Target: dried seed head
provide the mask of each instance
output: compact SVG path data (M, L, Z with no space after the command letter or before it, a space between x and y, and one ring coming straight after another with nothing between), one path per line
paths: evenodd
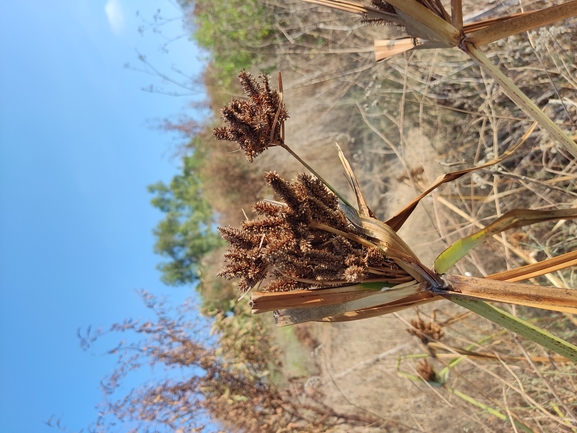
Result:
M264 176L265 180L280 197L296 217L308 220L309 213L306 204L306 195L303 194L303 191L293 187L290 183L281 178L276 172L267 172Z
M227 227L218 229L229 244L229 249L225 255L226 265L219 275L229 279L240 278L239 287L243 293L264 279L268 282L260 289L271 292L323 287L362 282L371 279L386 279L387 274L394 278L410 278L402 269L375 247L368 247L339 235L311 226L313 222L336 228L345 233L353 233L354 229L339 209L336 197L317 179L308 175L299 175L297 180L288 182L272 171L265 174L266 181L282 199L285 204L262 201L255 204L254 209L259 216L256 220L245 221L239 229Z
M249 73L242 71L239 75L240 82L248 99L240 101L235 99L222 109L222 118L228 126L215 128L213 132L217 139L237 142L244 153L250 162L268 148L282 143L281 130L282 124L289 116L278 92L270 88L269 81L267 75L261 75L261 84Z
M391 5L387 3L382 0L372 0L371 3L374 6L378 9L382 11L387 13L396 14L396 12L395 8Z
M347 282L354 283L360 282L368 277L368 273L364 270L367 269L360 266L352 265L347 268L344 272L344 276Z
M430 382L435 382L436 380L436 374L433 368L428 362L427 360L422 360L418 363L417 367L417 371L418 373L425 381Z
M411 325L414 326L406 331L420 338L423 343L426 344L432 340L440 340L444 334L440 325L434 322L424 322L421 318L411 320Z

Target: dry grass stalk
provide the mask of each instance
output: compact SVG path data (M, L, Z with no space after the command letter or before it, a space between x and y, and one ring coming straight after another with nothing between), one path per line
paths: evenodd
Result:
M564 268L567 266L577 266L577 251L574 251L546 260L514 269L487 276L486 278L490 279L514 282L526 280L538 276L551 273Z
M577 1L571 1L558 5L541 10L524 13L514 17L510 17L500 21L491 26L480 29L476 31L467 38L469 42L478 47L482 46L514 34L522 33L535 28L548 25L567 18L573 16L577 15Z

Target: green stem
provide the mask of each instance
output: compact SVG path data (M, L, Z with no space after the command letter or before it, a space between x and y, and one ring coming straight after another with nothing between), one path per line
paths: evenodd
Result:
M460 398L469 403L475 406L480 408L489 413L504 421L508 421L514 423L516 426L529 433L534 433L534 431L528 427L521 423L484 404L473 398L455 389L448 388L451 392Z

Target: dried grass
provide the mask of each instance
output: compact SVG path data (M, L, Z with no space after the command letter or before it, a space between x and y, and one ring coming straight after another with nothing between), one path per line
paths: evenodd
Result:
M383 28L359 27L357 18L304 4L291 2L275 5L279 9L278 24L286 40L279 42L278 54L282 67L291 120L286 129L297 152L325 175L339 165L331 145L337 140L349 155L366 196L380 218L396 211L390 190L399 187L399 177L416 195L441 172L476 165L497 156L524 133L530 122L503 94L497 85L462 54L455 51L412 52L375 66L366 48L374 38L383 38ZM513 431L519 427L473 407L450 390L458 390L537 431L572 431L568 426L577 416L577 379L572 365L547 357L538 346L523 342L482 319L466 315L458 308L443 304L436 314L443 326L445 350L426 348L436 355L430 362L437 374L454 359L463 359L451 368L445 388L436 388L395 376L396 354L386 364L364 366L340 388L327 377L323 390L335 407L350 406L350 402L383 417L383 431ZM487 170L440 189L431 202L422 204L427 213L418 219L423 223L432 222L431 234L437 232L438 246L431 246L430 239L413 239L412 246L436 250L476 229L473 222L485 223L514 208L546 209L555 206L574 206L577 195L577 163L543 133L536 131L516 157L492 170ZM575 131L577 122L576 41L562 26L554 26L495 43L489 57L560 126ZM457 268L462 273L485 275L576 249L575 223L560 222L529 227L501 236L467 257ZM390 319L378 318L365 323L330 325L334 331L325 353L335 359L322 363L324 372L346 370L346 365L335 366L339 361L362 362L371 350L335 348L344 344L389 344L406 339L397 332L386 334L383 325L392 327ZM556 332L571 342L577 342L574 319L565 315L512 307L511 311ZM282 152L268 152L257 167L286 167L283 175L290 177L297 168L286 164ZM548 282L575 287L577 275L570 270L550 277ZM416 373L418 360L405 359L401 368ZM451 353L451 348L469 348L481 357ZM423 140L431 143L427 155L423 156ZM420 351L416 344L406 354ZM403 404L393 404L392 399L402 400ZM483 9L478 3L468 8Z

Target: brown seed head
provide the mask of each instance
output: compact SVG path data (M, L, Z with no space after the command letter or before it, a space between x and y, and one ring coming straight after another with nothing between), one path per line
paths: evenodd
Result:
M228 126L214 128L213 134L219 139L236 142L244 152L249 162L270 147L282 144L281 127L283 123L289 116L278 92L270 88L269 81L267 75L261 75L261 84L249 73L242 71L239 75L240 82L248 99L240 101L235 99L222 109L222 118Z
M229 249L225 255L226 265L219 275L229 279L240 278L239 287L243 293L264 280L268 283L260 289L271 292L324 287L362 282L368 279L380 278L389 273L397 278L410 277L390 259L375 247L368 247L339 235L311 226L312 223L321 223L347 233L355 233L354 229L339 209L336 197L320 181L309 175L299 175L297 180L288 182L274 172L265 173L265 180L283 200L283 204L262 201L255 204L254 211L260 216L256 219L244 222L239 229L227 227L219 229L223 237L229 244Z
M432 322L424 322L420 317L416 320L411 320L411 324L413 328L406 329L408 333L415 335L420 338L423 343L426 344L431 340L440 340L444 334L441 327L438 323Z
M427 360L422 360L418 363L417 367L417 371L419 374L425 381L430 382L435 382L436 380L436 374L433 368L428 362Z

